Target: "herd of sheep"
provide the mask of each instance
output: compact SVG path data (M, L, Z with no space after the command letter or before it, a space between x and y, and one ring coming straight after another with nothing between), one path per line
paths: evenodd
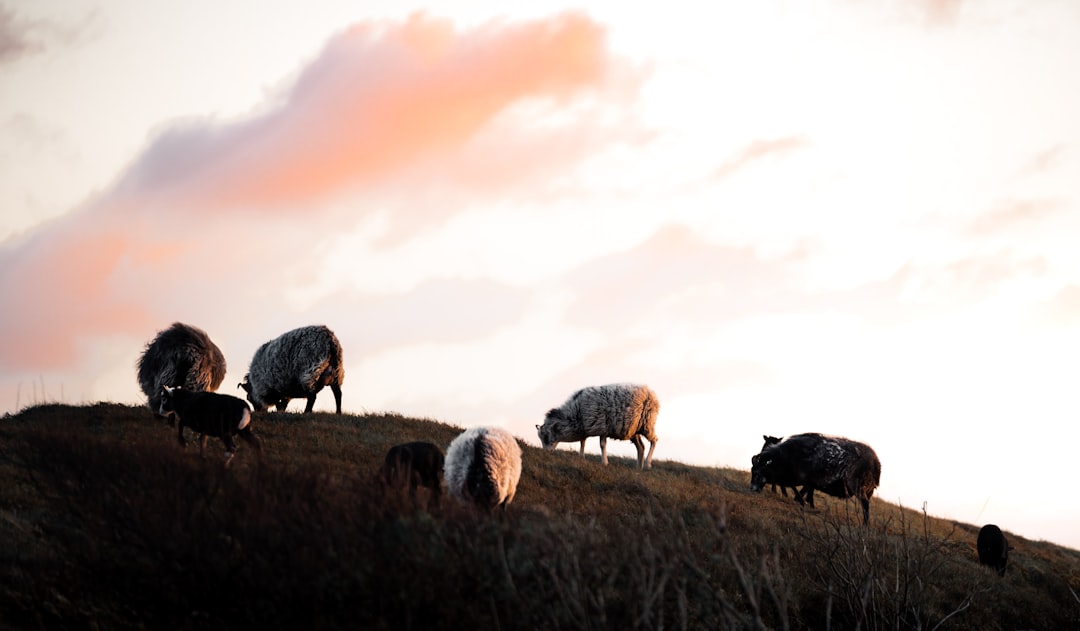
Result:
M226 366L223 354L202 329L177 322L149 342L137 364L138 381L152 412L178 426L178 441L185 445L184 426L199 434L203 455L209 437L221 438L226 448L226 463L236 454L234 435L261 451L261 443L251 430L251 409L244 400L215 392L223 380ZM407 486L413 495L420 486L428 488L437 503L445 480L448 495L489 511L505 507L513 500L521 474L521 447L507 430L496 427L473 427L454 438L445 454L431 442L412 442L390 448L379 474L387 484ZM880 482L881 463L873 449L866 444L840 437L809 433L779 438L766 436L761 452L752 458L750 490L759 492L766 484L792 489L796 502L812 504L815 490L840 498L856 498L862 507L864 525L869 523L870 498ZM289 331L257 348L240 387L257 413L272 407L283 412L291 399L306 399L305 414L312 411L317 393L329 385L340 415L344 371L341 345L334 333L325 326L306 326ZM607 464L606 439L631 440L637 449L637 467L649 470L657 440L655 428L660 402L650 387L631 383L585 387L573 393L561 406L548 411L543 424L536 426L541 445L550 450L562 442L578 442L583 456L586 438L599 436L603 465ZM1009 546L998 526L987 525L979 532L977 547L980 561L1004 575ZM643 439L651 443L646 456Z

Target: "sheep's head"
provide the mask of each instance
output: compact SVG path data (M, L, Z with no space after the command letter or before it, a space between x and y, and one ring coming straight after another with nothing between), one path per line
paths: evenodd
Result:
M168 386L163 386L159 394L159 407L157 411L159 415L168 419L171 426L176 418L175 395L180 388L171 388Z
M247 394L246 398L256 412L265 412L270 404L264 404L259 401L250 382L250 374L244 376L244 380L238 384L238 388L243 389Z
M544 424L536 426L541 444L546 449L551 449L557 446L562 429L562 425L565 418L563 413L560 409L556 408L549 411L546 416Z

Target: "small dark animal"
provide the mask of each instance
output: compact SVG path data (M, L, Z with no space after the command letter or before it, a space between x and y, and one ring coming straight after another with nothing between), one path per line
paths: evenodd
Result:
M163 387L182 387L189 392L200 391L216 391L226 374L226 364L223 354L204 331L196 327L178 322L159 332L145 348L137 363L137 378L141 389L148 400L148 407L156 414L160 406L159 397Z
M303 398L307 400L305 413L311 413L317 396L324 386L329 386L334 395L337 414L341 414L342 386L344 375L342 348L338 339L330 329L320 324L293 329L263 344L256 351L250 363L248 373L238 387L243 388L255 411L262 412L272 405L279 411L284 411L292 398Z
M408 486L410 496L415 501L417 486L427 487L431 492L435 505L438 506L441 494L444 462L444 455L439 447L429 442L411 442L391 447L385 456L385 460L380 472L382 478L388 487L397 488Z
M791 487L802 486L802 494L796 493L795 499L801 504L805 502L812 506L814 489L839 498L857 497L862 507L864 516L864 524L868 524L870 498L880 482L881 465L876 453L867 445L844 438L808 433L791 436L776 444L765 448L752 458L751 490L758 493L768 482Z
M763 435L764 443L761 451L762 451L771 446L780 443L783 439L779 437L775 437L766 435ZM787 497L787 487L783 486L780 486L780 491L783 497ZM792 490L796 498L801 497L801 492L792 486ZM773 493L777 492L777 484L771 484L771 489Z
M1002 578L1005 574L1008 558L1008 551L1014 548L1008 545L1006 538L998 526L991 524L987 524L980 529L977 539L977 549L980 564L992 567Z
M160 395L160 403L158 413L162 416L178 421L178 440L182 446L187 446L183 431L185 426L200 434L200 453L204 458L208 437L216 437L221 439L226 447L225 462L228 463L235 454L236 446L232 439L235 434L261 452L261 443L251 430L251 412L246 402L236 397L210 392L190 392L180 388L164 387Z

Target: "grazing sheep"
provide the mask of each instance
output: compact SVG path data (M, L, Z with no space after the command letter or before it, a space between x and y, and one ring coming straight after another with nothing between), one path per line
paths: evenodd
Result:
M311 413L318 392L325 386L329 386L334 394L337 414L341 414L341 385L344 379L344 371L341 345L333 332L325 326L318 325L297 328L263 344L256 350L244 380L239 386L247 392L247 398L257 412L263 412L272 404L279 411L284 411L289 401L295 398L307 398L305 413Z
M445 457L444 472L448 493L464 502L473 504L490 512L496 507L500 507L504 513L506 507L514 498L521 473L521 450L515 438L506 430L495 427L476 427L463 432L450 443Z
M574 393L561 407L552 409L546 415L544 424L536 426L541 443L545 449L552 449L560 442L580 441L583 456L586 437L599 436L602 453L602 463L607 466L606 443L608 438L633 441L637 451L638 469L651 469L651 461L657 440L655 426L660 404L655 393L648 386L625 383L586 387ZM642 437L649 440L650 448L646 459Z
M814 489L820 490L830 495L841 498L857 497L864 511L864 524L868 524L870 498L880 482L881 465L876 453L867 445L844 438L809 433L791 436L776 444L768 447L752 458L751 490L758 493L768 482L791 487L802 485L802 493L796 493L795 499L801 504L806 500L812 508Z
M977 539L977 550L980 564L992 567L1002 578L1005 574L1008 558L1008 552L1013 548L1008 543L1006 538L998 526L991 524L987 524L980 529Z
M385 460L380 472L380 476L388 487L400 488L408 484L410 497L414 499L418 485L430 489L435 505L438 506L441 494L443 469L445 458L439 447L429 442L412 442L391 447L385 456Z
M237 448L231 437L237 435L261 453L261 443L251 430L251 412L246 402L236 397L210 392L192 392L179 388L170 388L166 386L161 389L158 413L166 417L176 417L178 428L178 440L181 446L187 446L183 431L185 426L200 434L200 453L204 458L208 437L220 437L226 448L225 460L227 464L235 454Z
M226 364L223 354L204 331L196 327L178 322L159 332L145 348L137 363L137 377L142 392L147 396L149 409L157 414L160 407L160 395L163 387L182 387L188 391L216 391L226 374Z

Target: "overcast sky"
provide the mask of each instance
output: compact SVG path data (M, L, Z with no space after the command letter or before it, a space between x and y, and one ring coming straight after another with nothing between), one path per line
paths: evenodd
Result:
M258 345L297 326L322 323L337 332L345 351L344 407L350 412L393 411L467 426L500 424L534 445L543 414L583 386L620 381L647 382L661 397L656 459L748 469L763 436L815 431L846 436L872 445L884 463L880 497L938 515L1080 547L1080 505L1066 498L1075 474L1069 446L1080 439L1080 187L1080 4L1070 1L853 0L701 3L532 3L523 11L499 2L190 2L0 0L0 411L12 411L41 400L141 402L133 365L147 340L176 320L204 328L227 356L225 392L234 394ZM630 443L613 443L615 455L633 455ZM327 392L315 409L333 409Z

